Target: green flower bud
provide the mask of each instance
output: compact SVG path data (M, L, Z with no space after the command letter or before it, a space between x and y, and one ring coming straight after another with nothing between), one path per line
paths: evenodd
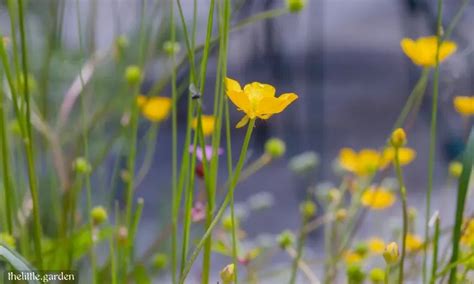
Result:
M284 155L286 148L285 142L283 140L276 138L272 138L268 140L267 140L265 144L265 152L273 158L278 158Z
M343 209L338 209L336 212L335 217L336 221L341 222L345 221L347 218L348 213L347 210L342 208Z
M226 231L232 231L233 228L232 219L230 215L228 215L223 217L221 222L222 224L223 229ZM239 226L239 221L237 217L235 217L235 224L238 229Z
M306 0L287 0L287 6L288 10L292 13L296 13L301 11L304 8L306 4Z
M167 255L162 253L157 253L153 258L153 262L152 260L153 267L157 270L160 270L165 269L168 263L168 257Z
M313 201L309 200L308 201L304 201L300 206L300 212L304 218L308 219L313 217L316 213L317 207L315 203Z
M347 268L346 273L349 281L348 282L348 283L353 284L358 284L363 283L364 280L366 276L365 272L362 269L359 265L355 264L351 265Z
M375 284L380 284L384 282L385 278L385 272L383 269L379 268L374 268L370 271L369 276L370 280Z
M369 249L366 243L360 243L362 242L358 243L354 246L354 252L361 256L362 257L366 256L369 250Z
M234 282L235 276L235 269L234 264L229 264L222 269L220 273L221 281L222 279L223 284L229 284Z
M134 86L140 83L142 79L142 74L141 70L138 66L134 65L130 65L132 66L128 66L125 71L125 79L127 82L129 84L133 86Z
M280 248L285 249L292 246L293 245L295 241L295 237L293 233L291 231L287 230L285 230L280 235L279 234L277 238L278 246L279 244Z
M396 264L398 261L399 255L399 251L397 243L393 242L391 242L391 243L387 245L383 253L383 256L387 264L390 265Z
M449 164L449 173L451 177L455 178L459 178L461 175L463 167L462 163L461 163L457 161L454 161Z
M91 211L91 215L92 219L94 225L97 226L103 223L108 220L108 215L106 210L105 208L101 206L96 206L98 207L94 207Z
M166 41L163 46L164 51L165 51L168 56L173 56L171 55L176 54L180 52L181 47L179 43L180 42Z
M11 235L7 233L0 233L0 244L3 244L13 249L15 249L16 245L16 241L14 237Z
M83 174L88 174L92 171L91 166L87 160L83 157L77 157L73 164L73 167L78 173Z

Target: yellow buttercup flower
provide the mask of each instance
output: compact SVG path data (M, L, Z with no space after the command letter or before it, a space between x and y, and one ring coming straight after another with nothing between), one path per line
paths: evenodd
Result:
M396 200L396 196L389 190L383 187L372 187L366 190L365 190L361 197L361 201L362 205L371 209L376 210L382 210L392 206Z
M203 133L204 136L208 136L212 134L214 130L215 126L215 117L211 115L201 115L201 121ZM195 129L197 128L198 123L197 118L194 118L192 124L192 128Z
M264 119L268 119L273 115L281 112L299 97L293 93L287 93L283 94L278 97L275 97L275 89L272 85L255 82L245 85L243 90L238 82L227 77L225 81L226 85L226 93L230 100L237 106L239 110L245 113L245 115L235 127L239 128L244 126L250 121L248 120L257 118Z
M373 237L367 241L367 245L369 249L369 250L372 254L376 254L378 255L383 253L385 249L385 243L382 239L375 237Z
M438 40L436 36L429 36L427 37L421 37L415 40L408 38L404 38L400 43L402 49L405 54L411 59L414 64L425 67L434 67L436 64L436 56L437 52ZM453 54L456 51L457 47L456 43L452 41L443 41L440 46L439 51L439 63L443 62L447 58Z
M140 109L144 117L153 122L160 122L166 119L170 113L172 102L170 98L164 97L157 97L159 96L147 98L141 95L137 97L136 102Z
M360 262L363 260L363 256L351 250L344 252L344 260L347 265L355 264Z
M410 234L409 232L406 236L406 251L409 252L414 252L420 250L423 246L423 240L418 235Z
M453 102L455 108L457 112L464 116L473 116L474 114L474 96L471 97L467 96L458 96L456 97L455 97Z
M372 174L376 172L380 167L382 161L380 153L378 151L371 149L363 149L357 153L353 149L347 148L342 148L339 154L339 162L342 168L359 176L367 176Z
M414 149L406 147L402 147L398 149L399 161L400 159L400 165L403 166L410 164L416 157L416 152ZM383 160L382 164L384 168L385 167L389 165L390 163L394 161L395 157L395 149L391 147L384 150L383 156Z
M466 221L465 225L462 227L465 228L460 240L461 243L466 246L470 246L474 245L474 219L469 219L471 220Z

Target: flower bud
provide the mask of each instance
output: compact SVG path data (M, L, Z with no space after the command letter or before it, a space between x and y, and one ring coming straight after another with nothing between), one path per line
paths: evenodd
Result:
M397 243L393 242L390 242L386 247L383 253L383 256L387 264L390 265L396 264L398 262L399 254L399 249Z
M168 257L167 255L162 253L157 253L153 258L152 264L154 269L159 270L161 270L165 268L167 266L168 262Z
M406 144L407 140L406 136L406 132L401 128L397 128L397 129L393 131L391 136L390 141L391 145L395 148L399 148Z
M15 238L11 235L7 233L0 233L0 244L3 244L15 250L16 242Z
M234 282L235 276L235 269L234 264L229 264L222 269L220 273L221 280L223 281L223 284L229 284Z
M461 163L457 161L454 161L449 164L449 173L451 177L455 178L459 178L461 175L463 167L462 163Z
M346 209L338 209L336 212L335 217L336 221L341 222L345 221L347 218L348 213Z
M79 157L74 161L73 166L74 170L79 173L82 174L89 174L91 171L91 166L87 160L83 157Z
M106 221L107 221L108 217L108 216L107 212L105 208L101 206L96 206L98 207L94 207L91 211L92 223L93 221L94 226L97 226L101 224Z
M312 201L310 200L308 200L301 203L300 208L300 212L302 216L306 219L312 218L316 213L317 208L316 204Z
M179 43L180 42L166 41L163 46L164 51L165 51L168 56L179 53L181 47Z
M278 158L284 155L286 148L285 142L280 139L276 138L272 138L268 140L267 140L265 144L265 153L269 155L273 158Z
M354 248L354 252L361 256L361 257L365 257L367 254L369 250L368 245L365 243L357 243Z
M337 203L341 200L342 196L341 191L339 189L335 188L332 188L328 190L327 196L328 200L332 203Z
M117 37L115 41L114 52L115 59L121 59L123 56L125 51L129 45L129 43L128 39L125 35L121 35Z
M134 65L130 65L132 66L128 66L125 71L125 79L129 85L134 86L140 83L142 79L142 74L141 70L138 66Z
M295 241L295 237L293 233L291 231L287 230L285 230L277 237L277 241L279 246L281 249L285 249L292 246L293 245Z
M222 217L222 226L225 231L232 231L233 228L232 219L230 215L229 215ZM239 222L236 216L235 219L235 224L238 229L239 226Z
M290 161L289 164L289 168L294 172L298 174L305 174L309 172L317 167L319 163L319 157L317 153L313 152L309 151L311 152L305 152L293 157Z
M306 0L287 0L287 6L288 10L292 13L296 13L301 11L304 8L306 4Z
M355 264L348 266L346 273L349 281L347 282L353 284L358 284L363 283L364 280L366 276L360 265Z
M384 282L386 276L384 270L380 268L374 268L370 271L369 276L370 280L375 284L380 284Z

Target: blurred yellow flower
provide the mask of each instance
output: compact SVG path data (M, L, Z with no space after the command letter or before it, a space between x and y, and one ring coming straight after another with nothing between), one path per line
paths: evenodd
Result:
M201 115L201 119L203 134L204 136L208 136L212 134L214 130L215 126L215 117L211 115ZM194 118L192 122L192 128L195 129L197 128L198 123L197 118Z
M412 61L414 64L425 67L434 67L436 64L436 56L437 52L438 40L436 36L429 36L427 37L421 37L415 40L409 38L405 38L401 40L400 44L403 51ZM452 41L443 41L440 46L439 51L439 63L443 62L447 58L453 54L456 51L457 47L456 43Z
M245 126L250 119L260 118L261 119L268 119L273 115L281 112L289 105L299 97L293 93L287 93L283 94L278 97L275 97L275 88L268 84L264 84L257 82L255 82L245 85L243 90L238 82L227 77L225 81L226 85L226 93L230 100L237 106L239 110L245 113L245 115L236 126L238 128Z
M402 147L398 149L400 163L401 167L409 164L416 158L416 152L414 149L406 147ZM385 149L383 153L383 160L382 164L384 168L385 167L389 165L390 163L394 161L395 157L395 149L392 147Z
M349 250L345 252L343 258L344 256L344 260L347 265L355 264L360 262L363 260L363 256L351 250Z
M371 149L362 149L357 154L353 149L347 148L342 148L339 154L339 162L342 168L359 176L366 176L370 175L374 173L379 169L382 162L381 156L379 152L375 150Z
M423 242L422 238L417 235L412 234L408 233L406 236L406 251L409 252L414 252L420 250L423 246Z
M369 250L372 254L376 254L378 255L383 253L385 249L385 243L382 239L375 237L373 237L367 241L367 245L369 249Z
M464 116L473 116L474 114L474 96L471 97L467 96L458 96L456 97L455 97L453 102L455 108L457 112Z
M140 95L136 98L136 102L140 109L144 117L153 122L160 122L166 119L170 112L172 103L170 98L164 97L152 97L148 98L144 96Z
M366 190L365 190L361 197L361 201L362 205L371 209L376 210L382 210L392 206L396 202L396 197L389 189L382 187L372 187Z
M469 219L471 220L466 221L465 225L462 227L465 228L460 240L461 243L466 246L470 246L474 245L474 219Z

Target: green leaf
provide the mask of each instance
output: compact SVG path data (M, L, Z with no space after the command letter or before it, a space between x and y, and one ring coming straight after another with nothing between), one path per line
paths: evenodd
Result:
M142 264L137 264L134 269L133 274L134 280L135 278L135 283L140 284L147 284L151 283L151 281L145 266Z
M0 257L5 259L15 270L20 271L35 271L36 269L31 265L19 254L13 250L12 250L6 246L0 244ZM29 283L40 283L37 281L26 281Z

